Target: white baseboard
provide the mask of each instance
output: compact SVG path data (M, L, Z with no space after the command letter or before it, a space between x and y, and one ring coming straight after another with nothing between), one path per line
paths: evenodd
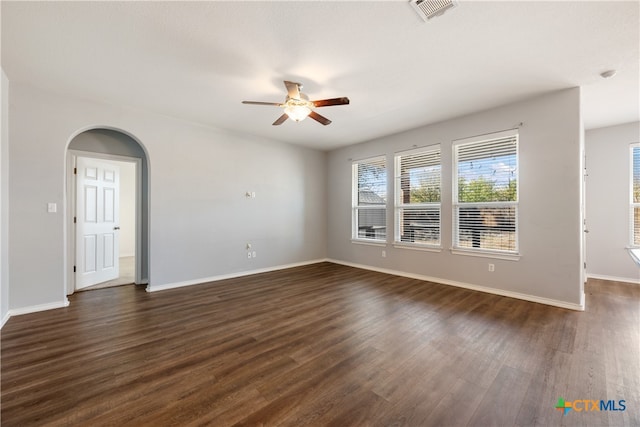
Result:
M4 317L1 319L0 326L0 330L4 326L11 316L10 310L9 312L8 310Z
M308 261L277 266L259 269L245 271L202 278L191 280L158 285L148 284L146 290L148 292L153 292L201 284L251 275L270 272L280 270L297 267L329 261L326 259L317 259Z
M584 311L585 307L583 297L580 304L571 303L532 295L498 289L472 284L460 282L417 274L394 270L353 263L331 259L326 260L338 264L339 264L388 274L431 282L464 288L472 290L513 298L563 308L579 311Z
M56 302L37 305L13 309L10 309L8 314L11 316L15 316L43 311L48 310L67 307L70 304L68 299L65 297L64 301L60 302Z
M584 311L584 297L581 301L581 304L577 304L525 294L497 289L418 274L354 263L333 259L326 258L259 269L227 274L192 280L153 286L147 284L146 292L153 292L189 286L263 273L325 262L330 262L351 267L404 277L464 288L477 291L539 303L579 311ZM4 326L10 317L69 306L69 301L66 297L62 302L49 303L13 309L9 310L1 320L0 329ZM588 274L589 278L608 280L640 284L640 280L608 276Z
M636 278L636 279L620 277L604 275L595 274L591 274L587 273L587 278L604 280L609 281L613 281L630 283L635 284L640 284L640 278Z

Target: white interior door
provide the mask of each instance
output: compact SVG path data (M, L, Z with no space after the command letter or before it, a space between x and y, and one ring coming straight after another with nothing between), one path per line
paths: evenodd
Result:
M115 279L119 276L119 196L120 174L118 165L108 161L84 157L77 157L76 172L76 290L99 283Z

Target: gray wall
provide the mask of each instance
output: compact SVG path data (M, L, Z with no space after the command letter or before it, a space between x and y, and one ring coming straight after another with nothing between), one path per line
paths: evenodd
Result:
M553 93L529 100L329 152L328 174L329 190L328 227L329 231L328 252L330 258L338 261L440 279L445 282L493 289L498 292L528 295L541 300L564 303L573 307L583 303L581 228L581 136L583 132L580 114L580 89L576 88ZM392 169L394 152L434 144L442 144L442 224L443 250L438 253L397 248L389 243L383 247L351 243L351 160L381 155L387 155L389 200L393 200ZM520 129L520 176L519 238L521 258L516 261L457 255L450 253L452 234L451 194L452 172L452 140L514 128L521 122L525 123ZM390 205L387 214L387 229L393 230L393 210ZM488 272L488 263L495 263L495 272ZM392 242L394 237L389 234L387 242ZM386 250L386 258L382 258L382 250Z
M587 271L590 277L595 277L640 283L640 268L633 262L626 249L630 244L630 227L629 214L630 192L630 144L640 141L640 123L636 122L622 125L591 130L586 132L587 177L586 194L587 205L586 210L587 227L590 231L587 236Z
M152 288L326 258L399 271L577 305L582 302L580 189L581 185L581 130L579 89L561 91L530 100L326 153L228 132L149 113L72 99L23 85L10 83L9 150L10 161L9 182L9 233L20 238L8 240L11 257L9 308L14 309L65 304L65 241L64 224L66 147L80 131L101 126L121 129L136 137L144 145L149 162L150 236L149 277ZM351 158L356 159L385 154L391 164L394 152L435 143L442 144L443 172L443 250L439 253L406 250L386 245L387 257L382 259L380 247L351 244ZM520 261L513 261L454 255L448 249L451 243L451 140L512 128L523 121L520 131ZM247 260L245 243L251 243L258 257ZM46 213L47 202L57 202L58 214ZM387 227L393 224L393 209L387 211ZM245 191L256 192L256 198L245 198ZM488 262L495 264L494 273L487 272ZM391 172L388 197L392 200Z
M24 85L10 83L10 191L11 211L9 217L10 234L21 239L11 239L10 309L61 304L65 301L64 252L65 161L68 142L82 130L99 127L121 129L136 137L146 149L149 165L150 287L159 286L322 259L326 257L326 153L250 136L245 136L149 113L68 98ZM247 259L245 243L252 243L257 258ZM60 208L56 214L47 213L46 202L56 202ZM255 191L256 198L245 198L245 191Z
M9 82L3 70L1 70L1 84L0 97L1 101L0 110L1 115L0 128L0 139L1 143L0 156L0 323L8 318L9 310L9 217L9 140L8 135L9 117L8 115L9 111L8 96Z

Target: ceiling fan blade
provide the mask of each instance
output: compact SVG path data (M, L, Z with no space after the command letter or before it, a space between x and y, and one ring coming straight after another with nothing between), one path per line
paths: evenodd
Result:
M288 97L294 99L300 99L300 94L299 90L301 85L298 83L293 82L289 81L284 81L288 94Z
M242 101L243 104L260 105L279 106L283 105L281 103L267 102L248 101Z
M307 116L313 119L326 126L327 124L328 126L331 122L332 121L323 116L319 114L314 111L313 111Z
M339 105L345 105L350 103L349 99L346 97L341 97L339 98L326 99L322 100L312 101L315 107L321 107Z
M276 126L279 125L280 125L288 119L288 115L286 114L284 114L278 118L272 125Z

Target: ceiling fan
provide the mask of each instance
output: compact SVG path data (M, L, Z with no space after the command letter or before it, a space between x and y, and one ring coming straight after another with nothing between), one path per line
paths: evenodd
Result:
M243 104L262 105L278 106L284 108L284 113L272 125L280 125L289 118L297 122L304 120L307 116L324 125L329 125L332 121L315 112L314 108L329 106L349 104L349 99L346 97L327 99L314 101L310 101L307 95L301 92L302 84L289 81L284 81L288 93L285 102L281 103L250 101L242 101Z

